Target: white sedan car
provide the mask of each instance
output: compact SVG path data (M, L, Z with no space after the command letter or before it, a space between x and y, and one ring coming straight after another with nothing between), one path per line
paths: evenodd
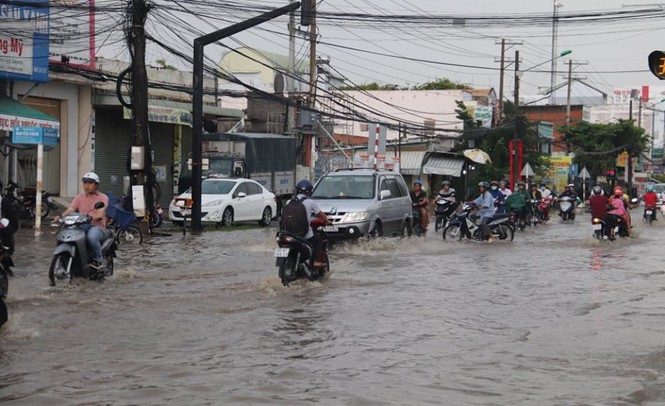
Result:
M276 202L275 195L267 190L260 184L252 180L240 178L236 179L210 178L202 180L202 223L218 223L229 228L235 222L256 221L263 226L268 226L276 214ZM176 197L169 205L169 219L176 224L183 223L182 200L178 201ZM191 199L191 188L177 198Z

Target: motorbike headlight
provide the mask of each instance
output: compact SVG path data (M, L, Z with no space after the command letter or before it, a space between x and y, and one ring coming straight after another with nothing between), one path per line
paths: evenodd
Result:
M349 223L367 220L369 217L369 213L365 211L360 211L362 212L350 212L346 213L342 219L341 223Z
M64 219L64 224L67 225L71 225L75 224L79 217L80 216L66 216Z
M210 207L222 205L223 201L224 200L214 200L216 201L207 202L209 203L202 204L202 207Z

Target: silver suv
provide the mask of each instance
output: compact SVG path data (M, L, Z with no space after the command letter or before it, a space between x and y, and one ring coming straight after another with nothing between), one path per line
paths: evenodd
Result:
M316 184L311 197L327 215L333 224L324 228L330 239L349 239L364 236L393 236L410 234L412 219L412 206L409 191L403 178L398 172L366 169L346 169L328 173L321 178Z

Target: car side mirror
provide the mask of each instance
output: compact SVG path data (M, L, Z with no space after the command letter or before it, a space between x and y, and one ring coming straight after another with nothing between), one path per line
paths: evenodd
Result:
M245 198L247 196L245 192L239 192L238 194L238 198Z
M388 198L391 197L391 193L390 190L381 190L380 193L380 199L383 200Z
M94 208L96 209L100 209L105 207L105 203L100 201L100 202L95 203Z

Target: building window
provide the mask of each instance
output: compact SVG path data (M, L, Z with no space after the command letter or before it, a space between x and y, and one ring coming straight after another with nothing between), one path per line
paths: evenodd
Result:
M368 132L369 130L369 124L367 123L360 123L360 131L364 132Z

